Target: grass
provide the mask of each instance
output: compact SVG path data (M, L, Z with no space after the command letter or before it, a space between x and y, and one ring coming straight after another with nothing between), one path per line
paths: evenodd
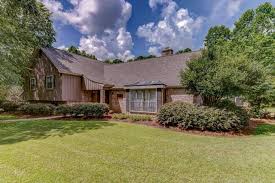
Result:
M18 118L14 115L2 114L0 114L0 120L7 120L16 119Z
M117 123L98 121L31 121L23 122L0 123L0 182L60 182L155 182L275 182L275 131L273 127L262 126L255 135L244 137L214 137L193 135L139 125L124 123Z

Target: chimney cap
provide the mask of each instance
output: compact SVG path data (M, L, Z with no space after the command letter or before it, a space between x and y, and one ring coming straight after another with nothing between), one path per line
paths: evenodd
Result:
M173 55L173 49L169 47L167 47L163 49L162 52L162 56L166 56Z

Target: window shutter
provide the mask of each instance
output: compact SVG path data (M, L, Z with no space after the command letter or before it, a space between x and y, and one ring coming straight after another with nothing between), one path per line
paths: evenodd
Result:
M44 85L47 90L47 83L46 79L47 81L47 76L45 76L44 79Z

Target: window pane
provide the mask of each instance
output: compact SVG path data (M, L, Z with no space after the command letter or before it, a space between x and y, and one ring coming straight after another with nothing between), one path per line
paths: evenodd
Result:
M132 90L130 91L131 95L130 100L130 109L131 111L144 112L156 112L156 90L154 89L148 89L146 90Z

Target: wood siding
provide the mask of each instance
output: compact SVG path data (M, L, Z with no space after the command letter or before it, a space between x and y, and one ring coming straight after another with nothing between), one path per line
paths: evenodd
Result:
M82 100L82 95L84 95L81 88L81 77L77 76L68 75L64 74L63 73L61 78L62 80L62 100L68 102L81 102Z
M86 90L102 90L104 86L103 84L97 83L88 79L84 77L84 83L83 81L84 86L83 89Z
M26 100L39 102L44 102L48 101L53 102L58 102L62 101L62 81L60 75L58 71L54 66L48 59L44 54L39 54L41 55L37 58L35 63L31 71L25 79L24 90L24 97ZM52 89L46 89L45 82L45 77L48 75L53 75L54 77L54 88ZM35 78L36 80L36 88L32 90L31 91L30 84L30 78Z

